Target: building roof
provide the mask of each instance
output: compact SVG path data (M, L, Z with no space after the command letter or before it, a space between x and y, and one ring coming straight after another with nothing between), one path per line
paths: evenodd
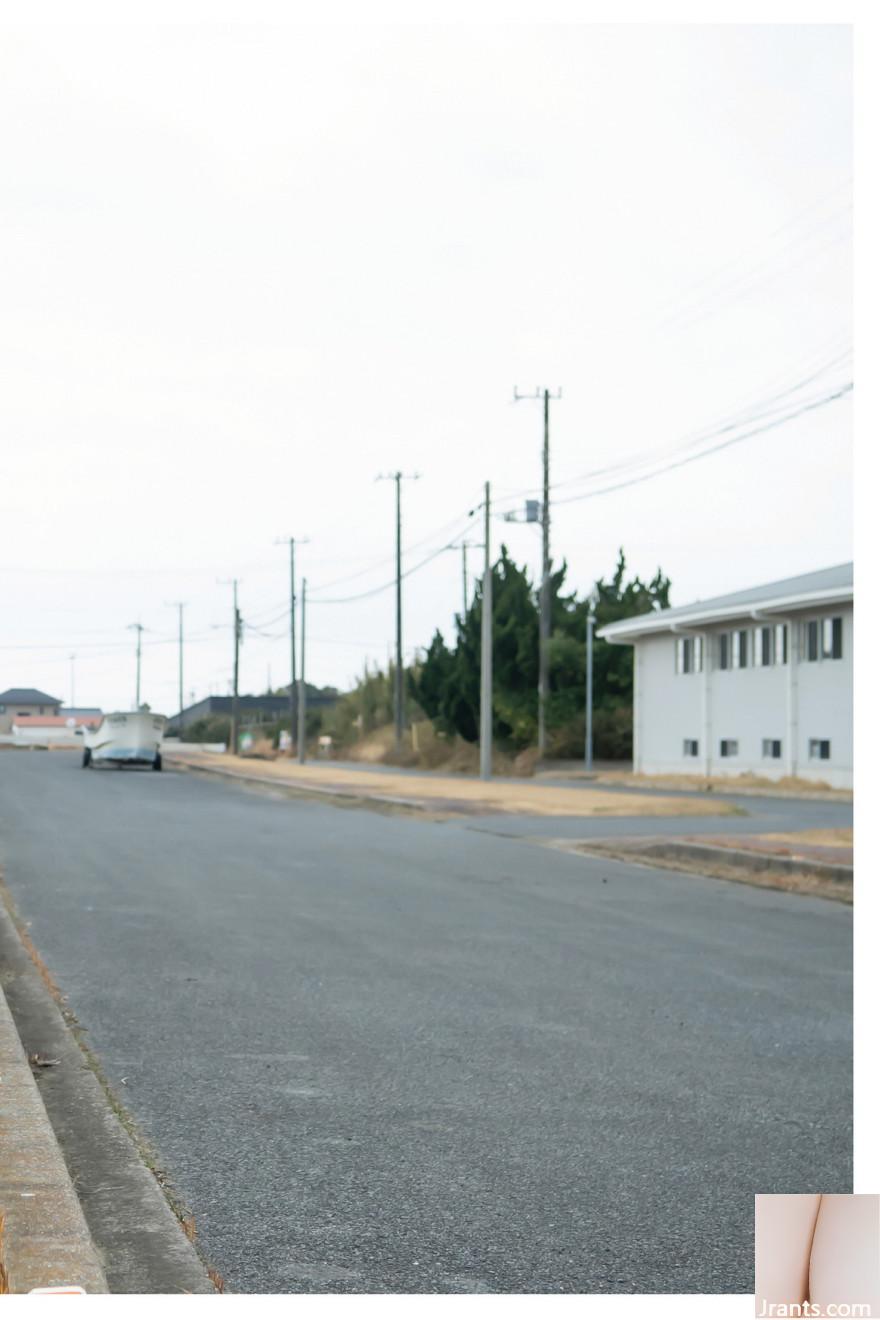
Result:
M232 715L234 701L231 696L211 695L169 718L169 726L175 726L181 719L186 723L210 715ZM290 707L289 693L256 696L240 694L239 699L239 709L242 714L257 712L280 715L286 714ZM309 708L328 707L336 704L339 694L333 689L318 689L306 682L307 699Z
M853 563L849 562L685 605L654 611L607 625L598 631L598 635L611 642L630 643L643 636L740 619L751 619L756 613L779 614L849 602L853 600Z
M61 706L61 700L36 689L20 688L12 688L0 694L0 704L41 705Z
M99 715L83 715L75 716L69 714L56 716L42 715L25 715L17 716L14 720L15 725L22 728L49 727L53 728L62 727L96 727L100 725L103 717Z

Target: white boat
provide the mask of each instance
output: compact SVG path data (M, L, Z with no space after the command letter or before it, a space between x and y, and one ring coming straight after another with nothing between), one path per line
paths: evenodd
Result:
M162 771L161 747L167 719L146 709L132 712L116 712L105 715L98 729L85 731L82 767L107 763L121 765L150 765L154 770Z

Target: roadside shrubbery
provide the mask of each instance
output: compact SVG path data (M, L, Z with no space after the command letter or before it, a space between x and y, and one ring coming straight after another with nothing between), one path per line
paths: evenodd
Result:
M537 737L537 701L539 614L538 593L524 569L514 564L504 546L493 570L493 736L500 747L515 753L535 745ZM465 616L457 615L455 643L450 648L438 629L423 659L408 672L409 693L438 729L473 743L478 737L480 640L483 596L479 585ZM584 751L587 601L564 593L565 563L551 576L551 627L547 721L549 751L555 757L579 757ZM593 668L594 750L597 759L624 759L632 754L633 655L630 647L614 646L596 637ZM637 577L625 581L626 559L621 549L612 578L597 580L596 627L668 605L669 581L659 570L648 584Z

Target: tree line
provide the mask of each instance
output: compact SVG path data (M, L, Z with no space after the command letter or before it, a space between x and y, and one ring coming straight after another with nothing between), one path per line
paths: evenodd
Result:
M515 564L504 545L493 569L493 740L514 753L535 745L537 739L539 632L539 590L524 567ZM439 628L425 651L406 673L407 721L426 716L440 733L476 743L479 725L480 657L483 596L480 582L466 611L456 616L454 639L448 644ZM550 578L551 626L549 649L549 690L546 714L549 755L560 757L583 755L585 716L587 598L565 590L565 562ZM595 755L603 759L625 759L632 754L633 648L613 645L595 638L593 673ZM627 575L625 554L621 548L612 575L596 581L596 627L669 605L670 580L659 569L648 583ZM328 717L327 729L343 742L389 723L393 717L393 669L368 671Z
M539 588L503 547L493 569L493 741L515 755L538 742ZM457 615L450 644L438 628L429 646L407 670L405 687L407 724L427 717L441 736L477 743L479 726L480 659L483 595L480 581L465 612ZM584 748L588 597L565 590L566 562L550 578L549 690L546 713L549 756L580 757ZM633 648L614 645L596 636L593 662L594 749L597 759L628 759L632 752ZM350 692L340 696L334 708L308 711L307 737L327 732L342 746L393 722L393 664L386 669L367 669ZM596 580L595 628L669 605L670 581L659 568L649 582L627 574L625 554L621 548L612 575ZM215 716L187 728L187 737L221 741L228 738L228 718ZM262 731L275 742L290 722L283 716Z
M534 745L538 737L539 591L524 568L515 564L504 546L493 570L493 739L515 751ZM425 714L442 730L476 742L479 722L479 663L483 598L480 584L466 613L456 617L456 637L450 647L438 629L422 661L410 670L410 690ZM549 754L575 757L583 752L585 715L587 599L565 591L566 563L550 577L549 689L546 712ZM596 637L593 666L594 741L596 757L619 758L632 754L633 648L612 645ZM670 581L659 569L647 584L637 576L626 581L626 559L621 548L613 574L596 582L595 628L638 614L668 606Z

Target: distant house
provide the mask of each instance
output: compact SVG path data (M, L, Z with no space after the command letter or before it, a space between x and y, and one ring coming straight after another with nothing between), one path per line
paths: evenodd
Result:
M634 646L634 769L644 774L683 773L718 776L752 773L774 779L791 776L825 782L839 788L853 785L853 564L848 563L683 606L654 611L605 626L597 634L609 642Z
M0 734L11 733L13 722L19 717L42 716L59 716L62 704L60 700L37 689L21 688L11 688L0 694Z
M16 745L43 747L83 746L82 737L84 729L95 729L101 724L103 717L100 713L74 715L63 710L60 715L18 715L13 719L12 734Z
M239 696L239 714L241 726L273 723L287 715L290 708L290 699L286 693L257 696L243 695ZM210 696L173 716L168 720L167 733L178 734L182 723L184 729L198 720L214 716L231 718L233 709L233 698L229 696ZM338 700L338 693L333 689L317 689L306 683L308 710L332 708Z

